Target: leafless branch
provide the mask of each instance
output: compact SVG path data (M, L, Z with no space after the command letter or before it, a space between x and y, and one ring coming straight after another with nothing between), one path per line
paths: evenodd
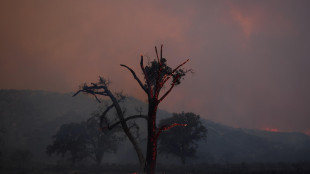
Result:
M171 76L173 76L174 73L181 67L189 61L189 59L188 59L185 61L173 70L170 75L165 75L165 77L163 79L163 84L164 84L169 80Z
M139 84L142 89L147 93L147 90L140 80L137 76L136 74L132 69L125 65L122 64L120 65L126 68L131 72L134 77L135 80L136 78L136 80Z
M114 107L114 103L112 104L106 108L104 112L100 115L100 120L99 125L102 130L104 130L105 127L103 127L103 121L106 120L106 124L108 124L106 118L107 113Z
M101 103L101 102L95 94L92 94L99 103Z
M98 92L91 90L87 89L83 89L78 91L71 97L75 97L77 95L81 92L83 92L93 95L98 102L101 103L101 102L97 96L96 95L96 94L101 95L107 96L107 93L105 92Z
M82 90L78 90L72 97L74 97L80 93L81 91L82 93Z
M145 90L148 96L153 96L153 88L152 90L148 75L145 70L143 63L143 55L141 55L140 66L145 78L148 89Z
M109 81L104 79L105 78L99 77L99 82L97 83L91 83L91 84L89 87L87 84L83 84L85 85L72 96L73 98L81 92L87 93L93 95L98 102L101 103L101 102L97 96L98 95L108 96L107 89L107 87L109 83Z
M158 68L158 72L156 80L156 86L155 90L156 88L155 94L157 98L159 94L160 89L161 91L162 85L164 83L160 82L160 78L162 70L162 49L163 45L161 45L160 56L161 56L160 60L158 59L158 65L159 63ZM156 48L156 52L157 56L158 57L157 48L155 47Z
M108 125L107 129L108 128L110 131L112 129L119 124L123 122L127 122L129 120L137 118L143 118L147 120L148 120L148 117L144 115L135 115L128 117L123 120L124 121L119 121L115 123L110 126Z
M176 83L176 81L180 78L177 74L177 76L172 83L168 91L166 91L166 93L157 101L161 102L171 91L174 87Z
M161 48L160 57L160 59L164 58L162 56L162 52L163 44L161 44Z
M155 50L157 58L158 63L160 63L159 55L158 54L157 47L155 45Z

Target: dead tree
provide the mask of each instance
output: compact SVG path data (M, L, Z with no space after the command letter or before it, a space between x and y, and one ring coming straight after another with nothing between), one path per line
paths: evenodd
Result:
M188 59L174 69L170 68L166 63L167 60L162 56L162 46L161 44L160 55L158 53L156 46L155 49L157 59L144 66L143 61L143 55L141 55L140 66L143 73L144 79L144 83L139 79L134 70L127 66L122 64L121 65L129 70L139 85L147 95L148 99L148 116L136 115L125 118L119 103L122 99L122 97L115 97L108 88L108 83L105 79L101 78L98 83L93 83L89 86L85 84L74 96L78 94L79 92L83 92L94 95L96 99L100 102L96 95L100 95L107 96L111 99L112 103L102 114L101 119L104 119L105 115L114 107L116 109L119 121L107 127L110 129L119 124L121 124L124 131L133 145L135 149L139 159L141 166L144 166L144 171L149 174L153 174L155 172L157 155L157 143L159 135L164 131L176 126L186 126L186 124L180 124L174 123L170 125L165 125L158 128L156 124L156 117L158 106L167 96L172 90L176 86L180 84L181 80L188 72L193 72L190 70L185 70L181 67L189 61ZM147 120L147 127L148 131L147 140L147 146L146 159L144 156L137 142L130 131L126 122L129 120L137 118L143 118ZM161 96L160 93L167 82L171 82L169 87Z
M100 115L100 125L101 129L112 129L116 126L120 124L121 125L124 132L129 139L135 150L137 154L139 160L140 166L144 166L145 162L145 158L141 149L137 141L130 130L129 126L127 125L127 121L132 119L139 118L148 119L147 116L140 115L136 115L130 116L126 118L124 117L124 113L119 103L120 102L124 100L125 98L122 94L118 93L114 94L109 90L109 81L101 77L100 76L99 81L100 82L94 83L90 85L84 84L84 86L80 90L76 92L73 96L75 96L81 92L87 93L93 95L100 104L100 101L97 95L105 96L109 97L112 102L111 106L106 107L105 111ZM113 108L115 108L118 118L119 121L111 125L106 121L106 117L107 113Z

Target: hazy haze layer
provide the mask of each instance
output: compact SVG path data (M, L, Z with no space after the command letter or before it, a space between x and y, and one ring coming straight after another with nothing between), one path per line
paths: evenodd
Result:
M281 131L301 131L310 133L310 83L309 79L310 69L310 19L310 1L288 1L284 0L272 1L207 1L203 0L191 1L180 0L170 1L93 1L74 0L68 1L57 0L43 1L21 1L1 0L0 8L0 89L36 89L63 92L76 91L81 83L96 81L99 75L109 78L113 82L112 89L122 90L127 94L146 100L145 96L130 74L118 64L126 64L141 74L138 64L140 54L154 58L154 46L164 44L164 55L168 60L168 64L174 67L189 57L190 61L186 67L195 69L195 74L185 78L184 83L176 88L160 107L171 112L189 111L202 115L203 117L238 127L266 129L277 129Z

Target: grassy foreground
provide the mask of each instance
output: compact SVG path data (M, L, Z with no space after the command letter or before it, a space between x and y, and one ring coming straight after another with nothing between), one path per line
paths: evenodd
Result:
M239 164L200 164L180 166L176 165L164 166L166 165L158 165L157 173L164 174L220 174L296 174L310 174L310 163L255 163L253 164L241 163ZM86 165L80 164L75 166L69 165L49 165L45 164L33 163L34 164L22 165L2 165L0 169L0 174L132 174L137 172L138 166L129 164L125 165L113 164L104 164L99 166L93 165Z

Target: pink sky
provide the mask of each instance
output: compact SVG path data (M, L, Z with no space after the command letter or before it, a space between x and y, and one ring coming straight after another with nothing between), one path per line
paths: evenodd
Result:
M195 74L187 76L181 85L174 90L160 107L171 112L194 112L205 118L237 127L266 129L266 126L281 131L310 131L310 83L309 79L310 69L309 49L310 45L309 1L288 1L284 0L272 1L187 1L183 0L167 1L85 1L79 0L63 1L59 0L41 1L15 1L5 0L0 2L0 89L36 89L61 92L71 92L77 90L79 85L85 82L95 82L100 75L112 80L114 90L122 90L127 94L145 100L145 96L130 74L118 64L125 64L135 69L137 73L141 73L138 65L140 54L154 58L154 46L164 44L164 57L168 58L168 64L174 67L188 58L191 60L185 67L194 69Z

